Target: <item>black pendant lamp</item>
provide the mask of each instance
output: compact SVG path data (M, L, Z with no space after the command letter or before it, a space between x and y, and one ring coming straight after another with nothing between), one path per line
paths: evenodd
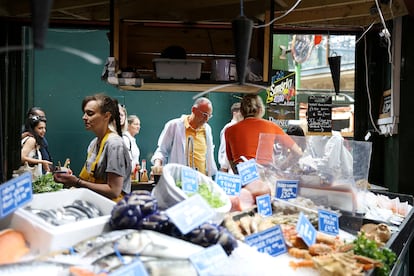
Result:
M330 56L332 57L328 57L328 61L330 68L332 78L334 86L335 92L337 94L339 94L340 90L340 78L341 56Z
M40 0L42 1L31 0L32 25L33 39L34 48L39 49L44 49L44 43L48 26L49 18L49 14L54 0Z
M234 46L236 59L236 63L237 75L240 85L244 85L246 77L248 60L250 49L251 40L253 24L253 21L249 19L243 15L243 5L241 0L241 15L232 21L232 26Z

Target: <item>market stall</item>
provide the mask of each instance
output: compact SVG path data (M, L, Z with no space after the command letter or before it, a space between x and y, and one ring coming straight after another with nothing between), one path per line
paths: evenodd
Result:
M272 155L260 150L266 143L260 143L257 159L243 162L238 175L218 174L214 180L188 167L176 164L166 165L159 181L150 189L137 189L117 203L86 189L74 189L32 194L32 181L30 173L25 173L1 185L2 202L0 228L1 265L0 273L7 272L50 268L75 275L85 271L98 275L123 275L128 272L132 275L273 275L276 271L285 275L329 275L335 272L349 271L353 275L383 275L408 275L409 247L413 237L413 196L396 194L367 182L370 145L340 140L321 137L300 137L296 142L304 146L304 155L298 157L286 150L276 137L271 139ZM332 160L336 156L341 161L337 164ZM350 158L350 166L346 167L346 158ZM328 151L330 160L324 160Z

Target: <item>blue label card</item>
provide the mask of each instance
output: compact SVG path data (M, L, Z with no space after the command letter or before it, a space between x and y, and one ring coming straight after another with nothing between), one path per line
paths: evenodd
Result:
M132 262L122 266L109 274L107 275L112 276L147 276L149 275L144 265L138 256L137 259Z
M27 172L23 174L4 183L0 185L0 218L4 217L11 213L18 208L24 205L32 200L32 177L31 173Z
M203 197L200 194L196 194L183 201L182 201L166 210L166 214L179 229L182 234L186 234L203 223L211 219L215 215L215 211L214 211Z
M315 228L310 222L305 215L301 212L300 212L298 221L296 226L296 230L299 236L303 239L305 243L308 247L314 244L316 240L316 236L317 232Z
M259 214L264 217L267 217L272 215L272 211L271 198L269 194L264 194L266 195L257 196L256 198L256 202Z
M296 198L297 196L298 185L299 181L297 180L277 180L276 183L276 187L275 196L276 198L286 200Z
M183 167L181 173L182 186L182 190L186 193L195 193L199 190L198 189L197 172L194 170L188 167Z
M215 177L215 182L225 191L227 195L234 195L238 196L240 194L241 186L241 180L240 175L235 174L231 174L218 171Z
M238 172L241 178L241 182L242 186L243 186L251 182L260 178L258 173L255 159L250 159L250 160L238 164L237 166Z
M335 236L339 234L339 222L338 215L337 213L326 210L319 209L318 212L318 223L319 231L330 235L334 235Z
M256 247L259 252L267 253L272 256L276 256L287 252L283 234L280 225L277 225L273 227L261 232L250 235L245 238L245 242L252 247Z
M216 275L217 271L222 265L223 262L228 261L228 257L224 250L220 244L216 244L205 249L198 253L191 255L190 258L191 263L193 264L199 276L212 275Z

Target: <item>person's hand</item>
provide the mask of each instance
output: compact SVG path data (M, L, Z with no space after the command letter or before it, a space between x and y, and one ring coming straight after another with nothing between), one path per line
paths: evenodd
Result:
M47 171L45 172L49 172L51 171L51 167L53 164L53 163L47 160L41 160L40 163L42 166L43 170Z
M68 172L55 172L53 175L55 183L56 182L64 184L65 189L66 188L69 188L77 185L78 177L72 174L72 171Z
M158 159L155 159L154 162L154 166L151 167L151 173L154 175L161 175L162 173L162 160Z

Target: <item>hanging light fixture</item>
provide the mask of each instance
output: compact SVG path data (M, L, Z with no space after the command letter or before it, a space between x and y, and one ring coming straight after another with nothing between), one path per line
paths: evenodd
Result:
M236 60L236 67L238 80L240 85L244 85L246 77L248 60L250 49L251 37L252 35L253 21L244 16L243 7L243 0L240 0L240 6L241 11L239 16L232 21L232 26L233 38Z
M336 52L335 55L328 57L328 61L330 68L332 78L334 86L335 92L338 95L340 91L340 78L341 56L336 55Z
M34 48L39 49L44 49L44 43L48 26L49 20L49 13L53 4L53 0L45 0L39 1L31 0L32 25L33 39Z

